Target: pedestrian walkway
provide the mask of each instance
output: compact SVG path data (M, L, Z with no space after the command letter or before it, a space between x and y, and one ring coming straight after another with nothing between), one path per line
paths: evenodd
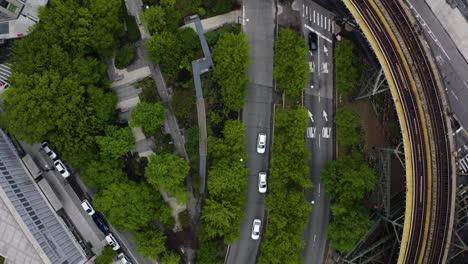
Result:
M224 14L213 17L208 18L201 20L201 26L204 33L221 27L227 24L234 24L239 23L239 20L242 19L241 12L240 10L236 10L229 13ZM191 28L195 31L197 31L196 26L196 24L190 23L185 23L185 25L181 27L184 28L186 27Z
M8 80L11 74L11 70L8 64L0 64L0 95L7 87L8 89L9 85Z

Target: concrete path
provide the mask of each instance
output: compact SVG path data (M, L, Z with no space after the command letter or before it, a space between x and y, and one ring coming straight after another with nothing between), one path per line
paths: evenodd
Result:
M212 30L219 28L227 24L233 24L238 23L239 19L243 19L241 17L241 10L237 10L221 15L201 20L201 25L203 28L203 32L205 33ZM186 25L182 26L182 28L187 27L191 28L196 31L196 25L194 24L187 24L186 22Z

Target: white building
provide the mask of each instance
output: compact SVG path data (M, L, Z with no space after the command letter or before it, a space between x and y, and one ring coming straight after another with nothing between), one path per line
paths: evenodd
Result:
M21 37L27 34L30 27L39 21L38 12L39 7L46 5L48 0L0 0L0 40L4 39L8 39Z

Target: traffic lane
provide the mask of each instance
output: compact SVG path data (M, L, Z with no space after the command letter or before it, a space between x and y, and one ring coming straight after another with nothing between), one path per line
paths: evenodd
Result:
M332 37L334 29L334 14L330 12L314 2L310 1L304 1L301 8L301 15L302 21L316 30L320 34L328 38Z

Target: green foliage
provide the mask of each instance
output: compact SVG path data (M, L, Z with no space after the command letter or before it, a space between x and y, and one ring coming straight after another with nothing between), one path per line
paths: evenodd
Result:
M363 68L362 66L362 62L357 52L356 48L354 44L351 40L343 39L336 43L335 52L335 61L336 83L336 88L339 93L344 95L348 95L354 93L358 87L359 79Z
M360 116L355 110L348 106L342 106L337 109L334 120L336 126L337 140L339 145L346 146L351 146L360 143Z
M186 149L190 160L198 160L199 137L199 131L198 126L196 126L185 129L184 134L186 141Z
M329 198L339 204L344 204L355 201L359 201L363 199L367 193L373 190L377 182L377 178L374 172L360 154L355 152L347 156L340 156L335 160L330 162L321 172L321 179L325 186L325 190Z
M223 259L220 253L222 250L218 242L216 241L204 241L206 242L201 242L198 251L197 249L196 263L203 264L219 264L224 263Z
M377 182L377 178L374 172L359 153L355 152L348 156L339 156L337 160L328 162L330 163L321 171L321 179L325 186L325 190L328 196L334 203L331 208L333 216L333 220L328 229L328 237L331 243L337 250L346 252L352 249L357 241L363 237L372 224L368 217L366 208L358 204L367 194L374 189Z
M245 131L244 125L239 120L230 120L225 123L223 134L223 138L209 137L209 152L212 159L211 166L208 171L208 181L207 185L209 197L204 208L202 218L205 224L205 230L208 237L214 238L219 236L224 237L225 243L230 243L238 238L241 221L243 214L243 207L245 200L245 192L247 184L247 170L244 164L241 160L247 160L247 154L244 148L244 140L243 136Z
M141 34L135 18L136 17L132 16L128 15L127 17L126 15L126 20L127 32L129 41L134 42L135 42L141 39Z
M174 113L176 116L178 121L183 127L187 127L193 125L192 123L196 122L196 99L194 90L182 89L177 89L173 95L171 101Z
M160 33L155 35L151 38L146 41L146 46L148 50L150 56L152 60L159 64L164 73L173 76L181 67L184 56L183 53L184 48L180 41L175 34L165 31Z
M206 32L205 35L208 44L212 46L215 45L221 36L228 33L238 34L241 32L241 28L239 24L236 24L232 25L226 25L220 28Z
M201 50L200 41L197 33L191 28L182 28L184 29L180 29L177 33L178 38L182 44L183 46L183 52L187 58L186 61L191 61L195 59L196 52L200 50Z
M135 50L133 46L127 44L123 46L117 51L115 58L115 67L118 69L123 69L130 65L133 61L135 57Z
M185 17L196 14L199 9L200 4L201 6L202 1L200 0L177 0L175 5L175 9L181 14L181 17ZM204 16L203 15L198 12L199 15L202 16Z
M101 253L94 261L95 264L112 264L116 253L115 252L112 248L111 246L105 246L102 252Z
M110 184L107 188L97 193L94 197L94 205L99 211L104 213L108 220L117 228L132 231L136 231L149 222L157 216L157 197L155 197L154 190L148 186L144 185L138 185L132 182L120 182Z
M13 50L12 65L13 73L10 79L11 87L4 95L5 103L3 109L2 121L9 132L16 135L18 139L33 143L46 138L63 153L63 157L75 166L81 166L96 158L96 147L94 137L102 133L107 123L113 121L116 96L105 91L109 83L105 78L106 65L89 56L98 55L105 56L113 48L117 38L123 27L119 20L120 0L82 1L62 1L58 0L50 3L49 7L40 9L41 23L36 24L31 33L15 43Z
M169 6L167 7L160 5L154 5L144 10L142 18L143 21L147 27L151 35L155 35L163 31L167 31L172 33L176 32L179 26L180 15L174 9L174 8Z
M249 61L249 50L246 33L237 34L228 33L221 36L213 50L214 69L213 70L213 78L217 81L221 88L222 99L225 106L232 111L237 111L242 108L247 91L246 87L248 83L247 72Z
M204 6L207 11L208 9L208 14L206 15L210 17L213 16L220 15L231 11L233 7L233 0L204 0Z
M147 228L136 233L135 237L135 241L137 250L143 257L156 259L163 253L167 252L165 245L167 238L165 234L161 230L153 228Z
M161 262L165 264L179 264L181 261L180 256L173 252L169 251L165 253L164 253L161 259Z
M135 143L135 139L130 128L129 127L123 128L118 128L114 126L108 126L105 131L105 136L97 136L96 141L101 151L102 155L110 157L112 159L117 159L119 158L128 152L131 151Z
M157 93L156 88L154 85L154 81L150 78L148 77L137 83L136 87L140 87L142 88L142 92L139 96L140 100L144 102L151 103L155 103L157 102L159 98Z
M261 245L262 253L259 259L259 263L302 263L299 254L300 249L305 245L302 236L302 231L307 222L310 211L310 204L305 200L304 193L304 188L312 186L309 177L309 170L308 163L309 156L305 149L304 130L306 129L308 120L307 111L303 108L295 109L278 109L275 114L275 133L272 147L270 173L268 182L268 186L269 195L267 196L266 207L269 217L264 239Z
M184 181L190 168L186 161L182 158L175 154L167 153L158 155L152 154L149 158L149 162L146 168L145 173L148 183L152 185L157 189L162 188L176 198L177 202L183 204L187 203L188 195Z
M309 71L309 67L306 60L308 52L305 46L304 38L293 30L288 28L284 29L280 29L278 38L275 41L275 51L273 75L276 81L277 87L287 95L292 96L299 96L304 88L306 83Z
M147 136L156 134L159 127L164 124L167 110L163 107L161 103L153 103L141 102L131 111L131 116L130 127L142 127L144 132Z
M94 160L87 164L85 168L80 174L81 179L86 185L91 186L98 188L105 188L113 183L124 182L126 181L126 176L122 169L123 169L123 164L118 160L104 159L99 160Z

